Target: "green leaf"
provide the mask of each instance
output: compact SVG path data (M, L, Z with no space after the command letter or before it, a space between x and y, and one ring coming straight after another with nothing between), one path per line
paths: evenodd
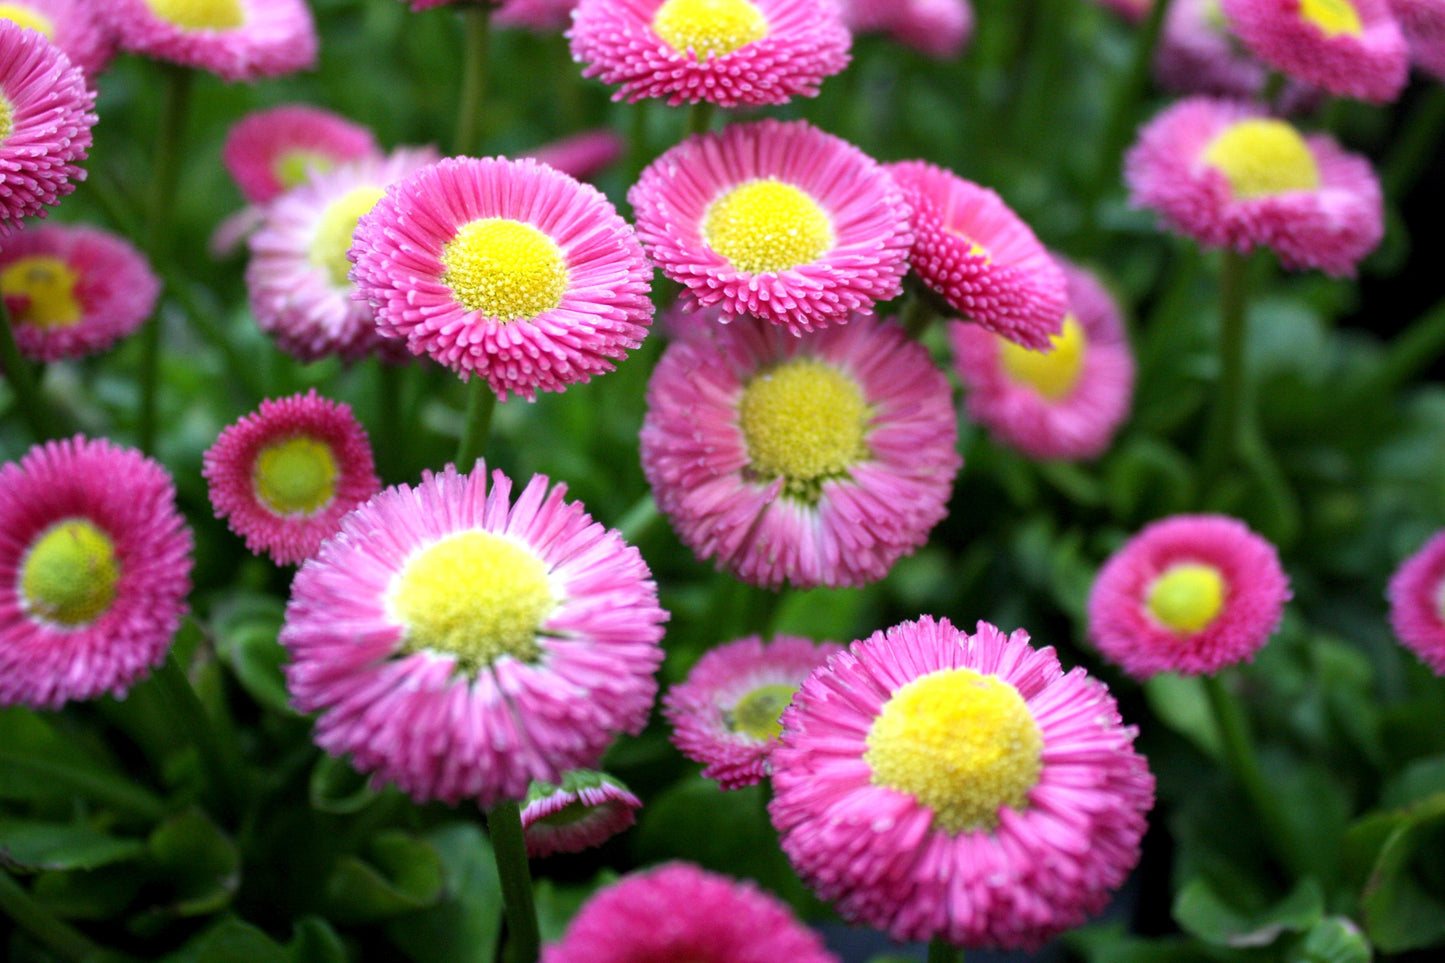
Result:
M179 951L165 958L165 963L289 963L284 949L260 929L239 919L231 918L222 921L195 938Z
M1168 727L1186 738L1207 755L1217 760L1223 755L1221 736L1202 681L1198 678L1163 673L1151 677L1143 686L1146 699L1155 716Z
M440 901L434 906L392 918L387 924L387 932L392 941L416 963L493 963L501 929L503 904L493 851L489 840L474 824L456 823L439 828L425 837L440 856L445 878L444 891Z
M145 852L145 843L139 839L115 837L83 823L63 824L15 819L0 819L0 866L24 872L59 870L90 869L135 858Z
M161 912L181 916L202 915L216 911L230 902L240 883L240 857L235 845L201 810L192 809L173 816L155 830L149 841L150 855L162 875L173 886L174 900Z
M309 797L311 805L318 811L340 815L354 814L373 802L380 795L371 788L367 777L357 772L346 759L324 754L318 760L312 771L309 784Z
M1287 956L1287 963L1369 963L1373 955L1369 941L1353 922L1344 917L1328 917L1315 925Z
M292 939L286 947L288 963L347 963L347 954L341 938L325 920L313 916L303 918L296 923Z
M1378 851L1362 890L1361 907L1366 932L1373 943L1386 952L1398 952L1430 945L1445 935L1445 903L1425 890L1415 878L1410 866L1417 854L1426 851L1426 839L1438 839L1439 826L1445 819L1445 791L1425 798L1403 810L1372 814L1355 823L1346 838L1354 862L1362 850L1378 844Z
M1283 932L1307 931L1323 918L1324 898L1318 880L1306 878L1284 899L1261 912L1248 912L1231 905L1202 877L1195 877L1185 884L1174 901L1173 914L1182 929L1211 944L1239 948L1271 945Z
M560 939L571 919L586 900L599 889L618 879L617 874L610 870L603 870L586 883L574 885L558 884L549 879L538 879L535 888L535 900L541 938L545 944Z
M433 905L441 898L443 889L443 865L437 847L399 831L387 831L374 836L367 849L367 860L354 855L344 856L338 861L325 885L325 894L329 917L346 924L372 922Z

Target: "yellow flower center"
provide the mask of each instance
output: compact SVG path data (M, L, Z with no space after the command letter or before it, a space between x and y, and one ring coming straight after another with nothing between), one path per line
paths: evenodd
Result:
M1193 562L1176 563L1154 580L1147 590L1146 606L1151 616L1162 625L1181 634L1198 632L1207 626L1216 618L1223 606L1225 593L1225 583L1218 569L1209 565Z
M784 684L771 684L750 691L740 699L730 712L724 713L724 722L730 731L738 732L758 741L767 741L777 739L782 731L780 716L790 703L796 691L796 687Z
M92 622L108 610L115 597L120 571L112 539L88 519L75 516L52 525L33 544L21 563L20 591L26 611L45 620L70 627L76 627Z
M53 40L55 32L54 22L39 11L23 4L0 2L0 19L9 20L24 28L36 30L47 38Z
M561 250L549 236L529 224L507 218L484 218L464 224L445 248L441 260L446 267L441 280L451 287L458 302L468 309L503 322L533 318L558 306L567 287L568 273Z
M1253 118L1237 122L1216 136L1203 153L1203 160L1221 171L1226 176L1235 197L1250 198L1290 191L1314 190L1320 186L1320 175L1314 156L1297 130L1285 121L1266 118Z
M240 0L145 0L155 16L183 29L206 30L228 30L242 26L245 22L245 14Z
M1051 401L1057 401L1069 395L1075 387L1082 371L1086 353L1087 341L1083 326L1070 314L1065 317L1061 333L1051 336L1052 351L1046 352L1030 350L1000 337L1001 361L1005 371L1013 380L1029 385L1040 395Z
M0 295L12 302L15 321L44 329L69 327L78 324L83 318L83 307L75 295L75 288L80 276L66 261L47 255L32 255L17 259L0 271Z
M1011 684L967 668L938 670L903 685L884 705L867 735L864 759L872 770L872 782L910 795L933 812L935 824L950 833L996 828L1001 807L1022 809L1041 772L1043 740L1039 727L1022 696Z
M700 62L712 56L728 54L767 35L769 24L759 8L747 0L667 0L658 9L652 21L652 29L676 52L685 53L690 49Z
M844 372L819 361L805 358L787 362L757 375L746 385L739 406L740 423L753 473L762 480L784 477L786 492L815 501L824 479L846 475L847 468L870 455L865 439L870 412L857 383Z
M769 178L749 181L722 195L709 206L703 219L702 234L707 244L740 271L754 273L785 270L815 260L834 245L830 219L815 200L797 187Z
M13 107L6 97L0 92L0 143L9 138L14 128Z
M309 515L328 505L336 494L336 482L339 472L333 452L326 443L310 436L298 435L268 445L261 449L253 463L252 474L254 489L259 499L275 514L284 516Z
M1359 36L1363 31L1363 25L1357 9L1349 0L1300 0L1300 14L1302 19L1317 26L1328 38L1344 34Z
M309 260L312 264L325 270L332 284L338 288L349 285L348 274L352 264L347 257L359 219L371 210L384 193L383 188L373 185L361 185L331 202L321 211L308 251Z
M556 604L544 562L529 549L508 538L481 530L469 530L443 538L413 556L393 581L388 605L405 628L404 652L429 650L455 654L461 667L471 672L489 665L504 655L532 663L542 654L536 635Z
M282 187L288 190L299 185L308 180L311 175L331 170L335 165L333 158L327 154L300 149L282 152L272 162L272 172Z

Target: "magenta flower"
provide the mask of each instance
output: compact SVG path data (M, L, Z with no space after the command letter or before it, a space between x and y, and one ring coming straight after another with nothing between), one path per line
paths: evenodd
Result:
M968 0L832 0L839 6L846 26L855 33L870 32L884 32L899 42L935 59L943 60L955 58L962 54L972 36L974 23L973 12Z
M923 161L908 161L889 165L887 169L902 190L912 210L911 224L916 237L908 261L919 278L961 315L1018 344L1038 350L1047 350L1051 337L1059 334L1066 306L1064 276L1030 228L1010 210L996 193Z
M645 337L654 310L649 295L651 271L631 230L601 192L536 161L458 157L432 164L389 186L386 195L359 221L350 255L355 265L350 277L373 307L381 334L402 339L413 354L424 353L457 371L464 380L479 374L503 399L510 391L532 400L538 390L555 392L609 370Z
M153 311L161 286L144 256L122 237L90 226L52 224L28 227L0 239L0 293L12 321L17 344L24 357L47 362L99 353L136 330Z
M1402 563L1389 581L1390 620L1397 637L1436 675L1445 675L1445 531L1437 533L1417 552Z
M663 698L663 713L673 728L672 741L685 756L704 765L703 776L716 780L724 791L758 783L770 774L768 756L779 743L780 716L807 675L842 648L833 642L817 643L802 637L781 635L765 645L759 636L748 636L710 650L692 667L684 681L671 687Z
M305 182L312 175L325 172L346 161L380 157L382 153L370 129L332 112L302 102L253 111L230 127L222 149L222 162L248 202L262 206Z
M1390 4L1406 40L1412 62L1438 80L1445 81L1445 4L1437 0L1390 0Z
M563 31L571 22L571 15L579 0L503 0L493 16L493 23L501 27L523 28L539 33L554 33Z
M540 963L799 963L838 963L817 934L798 922L784 903L750 883L711 873L687 863L673 862L626 876L593 894L573 918L560 941L543 948Z
M523 155L545 164L579 180L588 180L618 161L622 156L626 145L622 138L614 131L608 128L597 128L576 134L535 147Z
M948 325L957 371L966 388L967 414L1009 445L1035 459L1089 459L1104 453L1130 410L1135 370L1134 362L1115 300L1091 273L1059 258L1067 282L1068 308L1061 334L1052 338L1052 348L1047 354L1022 347L971 323L954 321Z
M646 169L627 195L635 211L637 230L650 258L666 275L684 286L684 296L696 307L720 304L727 319L750 314L787 327L793 334L844 322L854 313L870 313L875 303L898 295L912 239L905 200L884 170L854 147L801 121L787 123L771 120L730 125L718 133L695 136L670 149Z
M669 104L709 102L728 107L787 103L794 96L816 96L821 80L841 71L848 63L851 38L834 7L824 0L580 0L573 13L573 24L568 33L573 58L584 65L583 75L621 86L613 99L666 98Z
M680 537L702 560L710 558L745 581L766 588L864 585L882 578L898 558L924 544L931 528L943 517L960 460L956 450L956 418L946 377L932 365L926 349L894 325L857 317L847 325L799 337L755 319L714 326L670 344L652 374L641 436L642 465L658 505Z
M1274 547L1238 520L1220 515L1177 515L1148 524L1106 562L1096 577L1088 602L1089 636L1104 656L1140 682L1163 671L1187 675L1211 674L1229 665L1250 660L1278 626L1291 589Z
M347 405L318 396L314 389L306 394L263 401L259 409L222 431L203 459L203 472L217 517L226 519L231 530L245 539L249 551L269 554L278 565L298 564L314 555L322 542L338 530L341 518L374 495L380 488L367 435Z
M114 40L98 21L91 4L85 0L11 0L0 5L0 19L7 19L22 27L36 30L64 52L71 62L92 79L106 68L115 53Z
M569 769L594 768L617 733L643 729L655 694L664 612L657 605L656 586L638 551L591 519L579 503L564 501L565 489L536 474L512 504L512 482L496 471L489 490L484 463L470 474L425 472L419 486L391 486L344 518L340 528L296 574L280 640L291 655L287 684L298 712L318 712L315 740L326 752L350 756L354 766L380 782L393 782L417 801L475 799L482 806L524 798L531 781L559 782Z
M620 782L607 774L590 770L573 770L566 774L559 785L535 781L528 791L521 813L527 856L538 858L560 853L575 853L597 846L633 825L642 802Z
M1008 636L982 621L970 636L945 621L925 617L860 640L808 677L782 718L782 745L772 753L774 798L769 809L784 850L803 879L847 920L874 926L898 940L939 939L957 945L1032 948L1100 911L1137 861L1155 784L1106 687L1079 668L1064 673L1052 648L1034 649L1023 630Z
M186 608L190 584L192 536L175 505L175 487L165 469L139 452L80 436L35 446L18 462L0 466L0 704L57 710L67 701L90 699L106 693L122 698L131 685L164 659Z
M1199 97L1178 102L1147 123L1126 158L1125 176L1133 204L1158 210L1169 227L1209 247L1229 247L1244 254L1260 244L1272 248L1287 269L1317 268L1331 275L1352 275L1359 261L1378 244L1383 235L1382 193L1368 160L1345 152L1327 135L1303 136L1291 125L1244 104Z
M306 0L211 0L205 3L189 3L176 0L108 0L95 6L100 17L118 39L119 49L213 73L228 82L251 81L294 73L315 66L319 38Z

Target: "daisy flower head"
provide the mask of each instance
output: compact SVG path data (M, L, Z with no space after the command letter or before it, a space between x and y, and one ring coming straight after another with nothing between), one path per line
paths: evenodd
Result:
M920 280L963 316L1012 341L1035 350L1047 350L1051 337L1059 334L1066 307L1065 277L1031 229L992 191L924 161L905 161L887 166L911 208L915 239L908 261Z
M970 323L954 321L948 325L957 371L967 389L966 408L969 416L1014 448L1035 459L1087 459L1103 454L1130 410L1135 372L1133 356L1126 339L1117 303L1093 274L1059 258L1067 282L1068 308L1061 333L1051 338L1052 348L1047 353L1028 349Z
M385 196L359 221L350 255L359 295L371 303L382 335L402 339L413 354L426 354L467 378L481 376L504 399L509 391L531 400L538 390L555 392L609 370L644 338L654 310L649 294L652 271L632 231L601 192L535 160L457 157L426 166L388 187Z
M393 359L410 356L401 344L378 333L372 306L356 299L348 255L359 219L383 196L387 185L439 159L431 148L403 148L387 156L365 156L325 171L313 170L309 179L275 199L264 208L261 225L249 238L250 259L245 273L250 307L261 329L273 337L284 351L306 362L334 355L350 361L378 352Z
M493 21L497 26L526 29L539 33L554 33L563 31L570 24L572 11L577 5L578 0L503 0L493 17Z
M575 853L600 845L608 839L634 825L641 801L619 781L605 773L589 770L573 770L565 774L559 785L534 781L520 811L528 857L539 858L560 853Z
M842 647L830 642L818 643L796 636L779 635L766 645L757 635L742 638L710 650L692 667L684 681L670 688L663 700L663 712L673 729L672 741L686 757L705 765L703 775L728 790L756 784L769 775L768 756L777 745L781 729L779 718L806 676Z
M797 333L847 321L853 313L871 313L874 303L898 295L912 239L905 200L884 170L857 148L802 121L766 120L728 125L722 132L694 136L667 151L645 170L628 195L647 254L666 275L684 286L684 295L696 308L720 304L728 320L741 315L761 317Z
M1397 18L1409 49L1412 62L1418 67L1439 80L1445 81L1445 3L1440 0L1390 0L1391 8Z
M314 21L306 0L109 0L95 6L123 50L209 72L228 82L247 82L294 73L315 66L319 42Z
M9 312L18 348L26 358L47 362L99 353L135 330L153 311L161 285L144 256L122 237L90 226L49 224L24 228L0 239L0 296Z
M98 119L93 111L95 95L88 87L84 73L69 60L65 53L37 31L0 17L0 236L10 231L26 217L45 214L45 209L73 191L86 174L75 162L85 159L92 142L92 128Z
M232 531L244 538L250 552L268 554L278 565L298 564L315 554L322 541L337 531L342 517L380 490L368 436L347 405L318 396L314 389L306 394L263 401L259 409L224 430L203 457L203 471L216 517L225 519Z
M1287 269L1317 268L1333 276L1353 275L1358 263L1383 237L1383 205L1380 184L1368 160L1344 151L1328 135L1304 135L1288 122L1265 115L1258 107L1197 96L1178 102L1148 122L1125 158L1125 175L1133 205L1156 209L1169 227L1210 248L1228 247L1244 254L1261 244L1272 249Z
M523 155L550 166L578 180L587 180L614 164L622 157L626 144L616 132L608 128L596 128L549 142L534 148Z
M36 30L64 52L73 64L91 78L105 69L114 55L114 40L98 21L89 4L81 0L8 0L0 3L0 19L10 20L22 27Z
M18 462L0 466L0 630L0 704L57 709L68 701L90 699L106 693L122 697L133 682L163 661L184 613L190 586L192 536L175 504L175 487L166 469L137 451L77 436L35 446Z
M965 947L1033 948L1100 911L1137 861L1155 783L1106 687L1079 668L1064 672L1052 648L1034 649L1023 630L1007 635L983 621L972 636L925 615L857 642L808 677L782 718L782 745L773 752L773 799L768 808L784 851L802 878L846 919L879 928L898 940L938 939Z
M536 474L513 503L511 480L479 463L470 474L425 472L419 485L389 487L342 519L341 527L296 574L280 640L292 658L286 674L293 703L300 712L319 712L315 741L333 755L349 754L356 768L421 800L474 798L484 809L502 800L522 800L533 780L559 783L570 769L595 768L616 733L642 731L655 695L664 613L657 605L657 589L639 552L590 517L580 503L564 501L565 487Z
M1165 87L1183 93L1245 98L1253 97L1264 88L1268 75L1268 67L1240 47L1229 30L1218 0L1174 0L1165 15L1154 61L1154 74Z
M626 876L594 893L575 915L560 940L541 949L541 963L757 963L786 960L790 963L839 963L825 948L819 935L796 920L785 903L748 881L740 881L681 862L672 862Z
M222 163L250 204L264 205L305 182L313 175L326 172L343 162L378 157L382 153L371 130L330 111L302 103L294 103L253 111L236 122L228 131L222 150Z
M1266 63L1291 76L1317 86L1331 93L1377 103L1396 100L1408 79L1409 49L1387 0L1220 0L1220 5L1231 29L1247 49Z
M851 37L834 6L826 0L580 0L573 13L573 23L568 33L573 60L584 65L583 75L621 86L612 99L666 98L669 104L709 102L725 107L787 103L793 96L816 96L822 79L842 71L848 63Z
M961 460L956 451L956 419L947 378L933 366L926 349L894 324L858 317L847 325L798 337L758 319L745 319L690 334L668 346L652 375L640 441L642 465L659 508L694 554L752 584L766 588L853 587L883 579L896 560L924 543L932 527L943 517Z
M1279 625L1291 589L1274 546L1234 518L1218 515L1175 515L1147 525L1106 561L1095 579L1088 602L1089 637L1102 654L1140 682L1164 671L1190 675L1212 674L1229 665L1250 660Z
M885 32L899 42L935 59L951 59L961 54L973 33L973 12L968 0L832 0L839 9L847 27L854 32Z
M1445 530L1436 534L1417 552L1400 565L1389 582L1390 621L1397 636L1436 675L1445 675Z

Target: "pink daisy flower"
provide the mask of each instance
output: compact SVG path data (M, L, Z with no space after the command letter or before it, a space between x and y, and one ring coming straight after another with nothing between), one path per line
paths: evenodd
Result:
M705 765L703 776L717 781L722 789L729 790L757 784L770 774L768 757L777 745L781 729L779 718L808 674L843 647L831 642L817 643L802 637L781 635L765 645L759 636L745 637L708 651L692 668L684 681L670 688L663 700L663 713L673 728L672 741L686 757Z
M1408 47L1390 10L1388 0L1219 0L1232 31L1250 51L1271 66L1332 93L1379 103L1394 101L1408 80Z
M1103 454L1129 412L1136 368L1115 301L1092 274L1059 258L1067 283L1069 309L1060 334L1051 339L1052 349L1046 353L1024 348L968 322L953 322L948 326L958 373L967 388L967 413L1006 443L1035 459L1088 459Z
M687 863L675 862L630 874L594 893L570 922L561 940L542 949L541 963L764 963L771 960L792 963L839 963L824 947L820 936L797 921L784 903L748 882L709 872Z
M823 0L580 0L573 13L573 23L568 33L573 59L584 65L583 75L621 86L612 99L666 98L669 104L709 102L725 107L787 103L794 96L816 96L822 79L840 72L848 63L851 37L833 6Z
M578 0L502 0L501 5L493 16L493 22L499 26L528 29L540 33L553 33L563 31L571 22L572 12L577 5Z
M409 0L409 5L412 10L417 12L449 4L464 4L473 2L490 4L500 2L500 0Z
M1390 0L1390 5L1406 39L1412 62L1417 66L1439 80L1445 81L1445 0Z
M618 161L621 157L626 145L618 134L608 128L596 128L538 146L522 155L543 163L579 180L588 180Z
M1012 212L996 193L924 161L905 161L887 166L912 209L911 221L915 239L909 258L912 269L924 283L963 316L1025 347L1046 351L1052 336L1059 334L1066 307L1065 281L1061 271L1028 226Z
M536 474L512 504L512 482L496 471L489 491L484 463L470 474L425 472L420 485L390 487L344 518L340 528L296 574L280 640L292 656L286 678L297 711L318 713L316 741L333 755L349 754L356 769L397 785L416 800L475 798L484 809L502 800L522 800L533 780L558 783L569 769L594 768L617 732L641 732L654 699L664 612L658 607L656 587L639 552L592 519L579 503L564 501L565 487Z
M860 150L803 122L764 121L733 124L718 133L695 136L670 149L649 166L629 192L638 232L650 258L667 276L685 286L685 297L696 307L720 304L728 320L745 313L787 326L794 334L845 321L854 313L870 313L875 303L898 295L912 239L906 203L890 177Z
M1135 23L1142 21L1152 8L1154 0L1094 0L1098 5L1110 10L1129 21Z
M1278 626L1291 589L1274 547L1235 518L1207 515L1176 515L1147 525L1106 562L1096 577L1088 603L1089 636L1102 654L1141 682L1163 671L1187 675L1211 674L1227 666L1250 660Z
M960 56L973 33L973 11L967 0L831 0L839 9L846 26L855 33L868 32L885 32L901 43L935 59L950 59Z
M315 22L305 0L203 0L107 0L95 7L104 24L114 33L122 50L214 73L227 82L255 80L294 73L315 66L318 44Z
M1390 620L1397 637L1436 675L1445 675L1445 531L1437 533L1415 554L1402 563L1389 581Z
M1237 45L1223 17L1218 0L1174 0L1166 13L1154 61L1154 74L1164 86L1182 93L1227 97L1252 98L1263 89L1269 73L1265 65Z
M1137 730L1123 724L1107 688L1078 667L1065 674L1052 648L1034 649L1021 629L1008 636L983 621L971 637L942 620L923 617L861 640L810 675L783 716L782 745L773 752L773 802L768 806L783 849L802 878L846 919L876 927L898 940L939 939L957 945L1032 948L1100 911L1137 861L1155 784L1144 760L1132 747Z
M1182 101L1165 110L1146 125L1126 157L1125 176L1133 205L1156 209L1170 227L1208 247L1229 247L1244 254L1260 244L1272 248L1287 269L1316 268L1334 276L1349 275L1383 237L1383 203L1380 185L1367 159L1344 152L1328 135L1302 135L1292 126L1248 105L1199 97Z
M302 103L294 103L253 111L229 128L222 150L222 162L248 202L262 206L305 182L313 175L326 172L346 161L380 157L382 153L370 129L333 112Z
M482 376L503 399L510 391L532 400L538 390L555 391L613 369L615 361L640 344L651 322L650 268L633 233L601 192L536 161L457 157L428 166L389 186L386 194L359 223L350 255L355 265L350 277L375 310L379 331L388 337L404 339L412 354L425 353L467 378Z
M45 208L71 192L86 173L74 162L85 159L92 140L91 129L98 119L93 111L95 95L87 86L84 73L40 33L0 17L0 236L10 231L26 217L45 214Z
M607 774L590 770L573 770L566 774L559 785L535 781L529 790L520 814L528 857L539 858L560 853L575 853L597 846L633 825L636 821L635 810L641 807L641 801L620 782Z
M378 352L398 359L410 356L397 341L380 336L371 305L354 297L356 289L348 276L352 266L348 256L358 221L383 196L387 185L439 159L433 148L400 149L388 157L370 156L344 163L328 171L313 171L310 179L267 204L259 229L249 237L250 260L245 273L250 306L260 328L274 338L282 350L308 363L333 354L350 361Z
M57 224L25 228L0 239L0 294L9 312L19 350L28 358L48 362L101 352L135 330L152 312L160 292L160 283L143 255L122 237L91 226Z
M108 693L122 698L132 683L163 661L183 615L190 586L192 537L175 505L175 487L164 468L136 451L77 436L33 447L19 462L0 466L0 674L0 704L57 709L68 701L89 699Z
M12 21L20 26L38 31L63 51L73 64L91 78L105 69L114 55L114 41L98 22L90 4L81 0L11 0L0 4L0 18Z
M318 396L314 389L306 394L263 401L259 409L222 431L203 459L203 471L216 517L226 519L232 531L244 538L251 553L268 553L277 564L298 564L315 554L322 541L338 531L341 518L380 490L367 435L347 405Z
M848 325L798 337L753 318L714 327L670 344L652 374L640 437L643 468L659 507L686 545L749 583L768 588L860 586L883 578L896 560L924 543L931 528L943 517L961 460L956 451L956 420L947 379L933 366L926 349L894 325L857 317Z

